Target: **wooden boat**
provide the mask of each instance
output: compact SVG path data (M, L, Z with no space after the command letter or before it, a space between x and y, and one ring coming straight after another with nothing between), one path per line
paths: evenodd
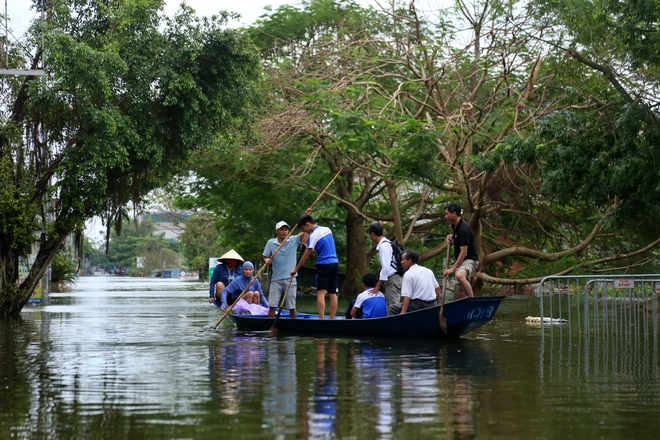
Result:
M494 316L503 296L466 298L446 303L443 314L447 321L447 333L440 328L440 305L404 314L370 319L346 319L342 316L332 320L327 319L319 320L317 315L298 313L298 318L292 319L283 313L276 326L279 333L303 335L342 336L350 337L427 338L458 338L488 323ZM268 331L275 319L260 315L240 315L230 314L229 318L234 322L239 330L248 331Z

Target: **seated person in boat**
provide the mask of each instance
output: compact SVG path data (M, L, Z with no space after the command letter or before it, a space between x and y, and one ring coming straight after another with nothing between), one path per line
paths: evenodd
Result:
M249 284L250 284L249 290L243 295L243 299L245 299L248 304L259 304L264 307L268 307L268 303L263 293L262 288L258 279L254 279L253 275L254 267L252 263L248 261L243 264L243 274L235 278L222 292L221 298L222 303L221 307L224 311L229 305L234 303Z
M374 294L370 292L378 282L378 276L372 273L367 273L362 276L363 291L349 306L350 310L346 317L356 319L362 319L382 317L387 316L387 305L385 297L382 292L378 291Z
M394 304L389 307L389 315L402 314L409 312L435 306L439 303L440 299L441 291L439 284L433 272L429 269L418 265L419 257L417 252L411 249L407 249L403 252L401 263L405 271L403 277L401 295L403 300L401 304Z
M213 303L214 300L221 301L221 293L232 281L242 273L242 265L244 261L242 257L237 252L232 249L216 260L218 263L214 269L211 277L209 289L209 303Z

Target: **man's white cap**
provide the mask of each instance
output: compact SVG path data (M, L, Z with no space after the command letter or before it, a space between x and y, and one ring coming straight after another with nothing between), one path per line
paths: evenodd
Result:
M289 228L289 226L285 221L281 221L277 223L275 229L278 230L284 226L287 226L285 227Z

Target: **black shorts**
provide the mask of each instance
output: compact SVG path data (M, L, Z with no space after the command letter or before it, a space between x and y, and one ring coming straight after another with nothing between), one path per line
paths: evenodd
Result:
M316 266L317 270L316 275L316 285L317 291L322 290L326 290L328 294L337 294L337 284L339 269L338 263L334 263L332 264L317 264Z

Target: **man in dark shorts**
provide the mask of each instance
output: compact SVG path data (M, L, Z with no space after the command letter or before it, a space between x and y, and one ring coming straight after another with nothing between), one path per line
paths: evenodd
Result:
M472 231L467 223L461 217L461 207L456 203L453 202L446 205L445 210L445 218L452 228L453 233L446 236L446 240L448 244L454 243L454 252L456 260L453 266L445 270L443 275L446 280L451 273L455 272L456 279L462 288L467 297L473 297L473 292L469 281L469 277L476 269L478 265L478 255L476 249L476 245Z
M330 319L334 319L336 313L338 301L337 296L337 285L339 269L338 259L334 240L332 232L329 228L315 224L312 216L308 212L299 218L297 224L304 232L310 234L307 243L307 248L295 268L289 273L292 277L302 267L313 252L317 253L316 267L317 271L316 275L317 305L319 319L324 319L325 305L325 296L327 292L329 298L330 308Z

